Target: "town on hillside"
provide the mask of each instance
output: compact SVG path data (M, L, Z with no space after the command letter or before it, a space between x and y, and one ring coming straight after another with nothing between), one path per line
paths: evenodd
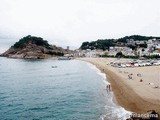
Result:
M84 57L116 57L133 58L137 58L141 57L150 58L160 58L160 38L158 37L148 37L140 36L136 37L130 36L131 37L126 37L115 40L116 39L99 40L90 42L86 42L82 43L81 47L70 54L65 54L65 56Z
M89 57L93 58L100 57L106 57L131 58L135 58L135 59L143 57L148 59L159 58L160 58L160 37L149 37L137 35L127 36L122 38L116 39L100 39L96 41L87 42L83 42L79 49L74 50L70 50L69 46L65 49L57 46L48 44L48 41L40 37L37 37L29 35L27 36L22 38L1 55L2 56L6 57L19 58L41 58L62 57Z

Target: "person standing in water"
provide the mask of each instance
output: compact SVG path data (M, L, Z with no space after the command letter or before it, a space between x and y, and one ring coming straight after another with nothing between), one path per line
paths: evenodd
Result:
M110 91L111 89L111 87L109 83L106 87L106 89Z

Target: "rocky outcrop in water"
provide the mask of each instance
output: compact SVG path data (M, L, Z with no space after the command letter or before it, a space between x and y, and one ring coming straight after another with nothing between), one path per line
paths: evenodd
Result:
M58 46L47 44L49 43L45 40L43 40L43 38L32 36L28 35L30 36L27 36L21 39L12 46L5 52L2 54L0 55L4 57L19 58L36 58L34 59L48 58L58 56L63 56L66 50L60 47L56 47Z

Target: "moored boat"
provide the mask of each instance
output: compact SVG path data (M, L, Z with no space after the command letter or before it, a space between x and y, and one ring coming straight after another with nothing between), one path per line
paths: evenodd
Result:
M71 58L69 57L59 57L58 60L71 60Z

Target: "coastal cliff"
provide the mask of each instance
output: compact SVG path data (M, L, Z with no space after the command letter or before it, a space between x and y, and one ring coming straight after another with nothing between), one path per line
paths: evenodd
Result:
M5 52L2 54L1 55L2 57L19 58L31 58L40 59L54 57L59 56L63 56L66 51L66 50L60 47L55 46L57 45L52 45L48 44L48 41L44 40L42 40L44 39L40 37L36 37L34 36L29 35L25 37L24 37L17 42L12 46Z

